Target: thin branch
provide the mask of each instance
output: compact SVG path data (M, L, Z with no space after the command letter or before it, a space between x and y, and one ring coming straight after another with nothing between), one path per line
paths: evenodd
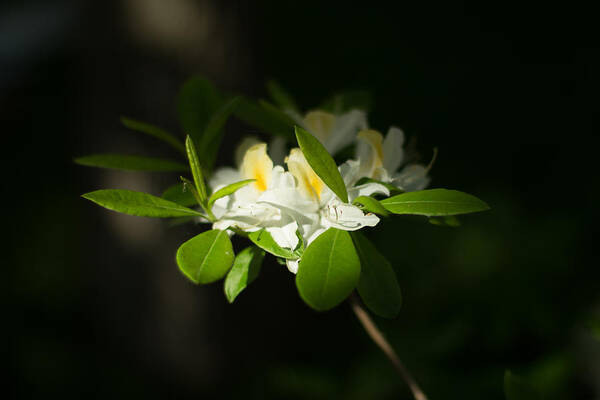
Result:
M392 363L403 380L407 383L413 395L415 400L427 400L426 396L420 388L410 373L403 364L394 350L382 333L377 327L366 311L361 305L355 293L353 293L350 297L349 301L353 311L360 322L375 344L379 347Z

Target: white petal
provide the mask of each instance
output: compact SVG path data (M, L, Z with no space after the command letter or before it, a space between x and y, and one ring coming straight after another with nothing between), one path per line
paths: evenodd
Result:
M365 177L374 178L375 170L383 166L383 136L378 131L372 130L361 130L357 136L359 144L357 148L360 165L360 172L359 170L360 177Z
M264 143L260 143L252 146L245 152L240 168L240 174L243 179L255 179L255 182L246 186L253 186L260 192L265 191L269 185L273 168L273 163L267 154L267 145Z
M337 116L332 132L328 139L326 148L331 154L335 154L353 142L358 131L365 129L367 125L365 112L357 109L353 109L344 114Z
M226 167L228 168L221 168L217 170L213 173L211 178L209 182L209 186L214 190L217 190L223 187L241 180L241 176L238 170L232 168Z
M357 186L348 189L349 201L352 202L356 197L363 196L371 196L375 194L378 194L386 196L390 195L389 189L383 185L379 183L374 182L370 182Z
M293 274L297 274L299 264L299 260L286 260L286 265L289 271L293 273Z
M418 164L412 164L404 167L400 173L396 175L393 181L393 184L402 190L409 192L414 191L423 190L430 183L430 179L427 175L428 170L425 166Z
M357 230L365 226L374 226L379 222L379 218L375 215L370 213L364 214L362 210L355 206L337 201L332 201L324 211L327 224L331 227L351 231Z
M393 126L389 128L389 129L383 143L383 165L386 170L392 172L392 173L396 171L402 163L404 154L403 146L405 137L402 130Z
M294 250L298 246L299 240L296 234L298 227L297 222L289 218L284 225L278 226L266 227L265 230L270 233L274 240L280 247L289 249Z
M252 136L248 136L243 139L235 149L234 157L235 163L238 168L242 165L243 159L248 149L257 144L262 143L256 137Z

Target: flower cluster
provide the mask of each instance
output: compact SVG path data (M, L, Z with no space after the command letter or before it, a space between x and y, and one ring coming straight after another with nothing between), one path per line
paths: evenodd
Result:
M421 190L429 183L428 168L419 164L404 165L404 133L398 127L391 127L384 138L382 134L367 127L365 112L355 109L338 116L324 111L310 111L303 117L294 113L290 113L295 122L316 137L327 151L333 155L356 142L356 157L341 164L338 168L348 193L348 200L340 199L321 179L311 167L300 148L293 148L284 160L285 165L275 165L268 153L267 144L251 139L242 141L237 150L237 168L224 168L216 170L209 182L214 192L241 180L253 180L249 184L215 201L211 210L215 218L212 229L248 232L264 230L270 234L277 245L284 249L294 250L302 243L306 247L329 228L351 231L378 224L379 217L352 203L358 196L390 196L390 188L405 192ZM297 273L300 258L285 260L290 272Z

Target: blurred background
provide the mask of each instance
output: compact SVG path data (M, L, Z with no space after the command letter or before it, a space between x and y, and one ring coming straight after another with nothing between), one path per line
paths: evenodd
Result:
M375 100L369 123L383 132L392 124L402 127L427 161L434 146L440 148L431 186L453 188L475 194L493 206L490 212L465 217L458 229L436 227L417 217L385 222L371 236L394 266L405 298L398 320L375 319L431 399L503 399L502 380L506 368L529 380L548 399L600 399L600 344L586 327L600 314L600 272L591 251L598 214L593 201L599 195L595 163L599 53L592 11L575 5L464 3L437 5L412 2L353 4L346 2L218 1L214 0L4 1L0 7L0 111L4 141L3 172L8 259L4 264L8 373L10 398L101 398L410 399L410 393L378 349L372 344L345 304L328 313L313 312L298 297L292 274L269 258L256 281L229 306L219 283L197 288L179 273L173 257L179 244L199 232L199 226L170 227L165 222L111 213L80 198L80 194L100 188L126 188L160 194L178 175L100 170L73 165L74 156L106 152L176 157L165 145L122 127L118 118L124 114L180 133L174 103L180 85L195 72L209 77L222 90L265 98L265 80L275 77L307 110L340 89L369 89ZM231 120L218 164L231 164L231 145L257 130Z

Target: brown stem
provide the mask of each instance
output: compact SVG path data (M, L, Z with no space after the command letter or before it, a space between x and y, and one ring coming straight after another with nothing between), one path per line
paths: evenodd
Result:
M427 400L426 396L422 391L410 373L403 364L394 350L382 333L377 327L369 315L361 305L355 293L350 296L350 304L354 313L368 334L377 346L379 347L392 363L401 377L408 385L412 393L415 400Z

